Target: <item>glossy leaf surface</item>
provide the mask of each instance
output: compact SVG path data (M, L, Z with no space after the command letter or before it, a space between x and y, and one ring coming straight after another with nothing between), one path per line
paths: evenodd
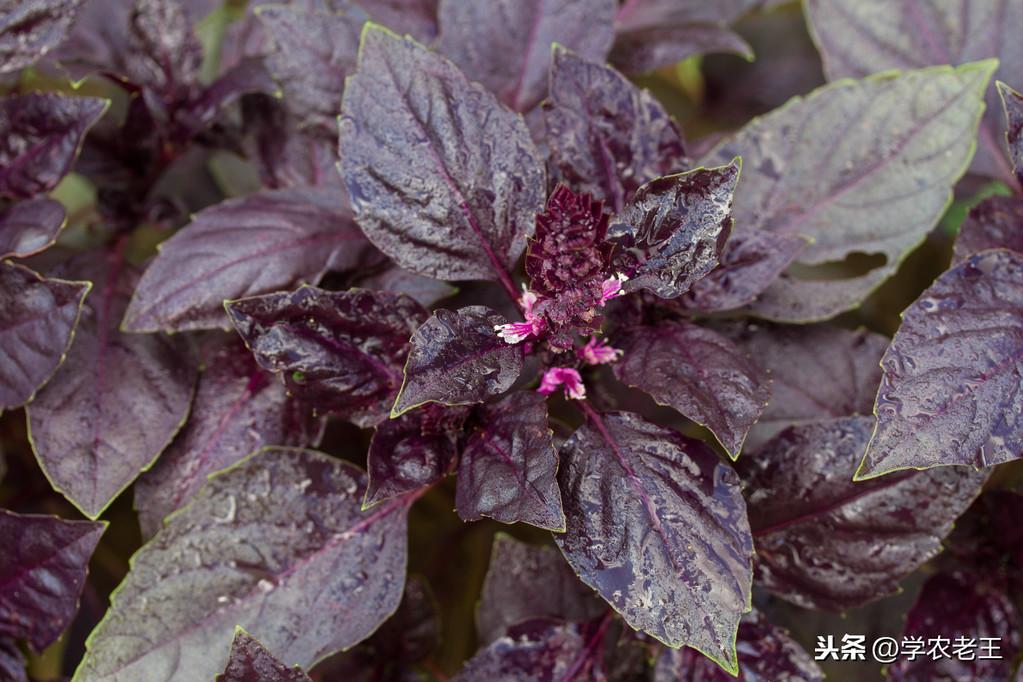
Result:
M557 532L565 530L565 519L556 477L558 460L548 422L546 397L534 391L516 391L498 402L481 408L479 415L481 427L466 443L459 460L456 505L460 517L467 522L487 516L503 523L526 523Z
M513 626L505 636L500 637L469 660L462 671L451 682L484 682L498 680L505 682L531 682L535 680L554 680L569 679L586 680L599 679L596 671L597 645L604 631L594 624L561 623L549 620L533 620Z
M39 198L17 202L0 211L0 258L29 256L43 250L53 244L65 222L65 210L59 202L46 198Z
M523 367L522 348L510 345L498 336L494 327L507 321L500 315L485 306L470 306L454 312L444 309L437 310L412 336L411 347L404 372L404 383L391 411L392 418L430 401L450 405L469 405L499 394L509 389L518 377Z
M733 193L739 176L740 164L734 158L729 165L709 169L701 168L685 173L661 177L641 187L623 211L614 218L608 235L624 250L614 263L631 278L625 285L626 292L645 288L664 298L674 298L686 292L694 282L706 275L718 265L720 255L731 230Z
M42 2L35 0L13 0L0 9L0 73L13 72L31 65L57 46L65 37L78 11L84 0L49 0Z
M988 466L1018 458L1023 452L1023 397L1019 378L1023 370L1023 255L1003 250L980 252L945 273L903 313L903 322L882 360L883 375L876 402L877 427L856 476L867 478L906 468L922 468L950 464Z
M340 124L341 172L359 224L373 243L405 269L442 280L493 279L514 263L524 249L526 237L532 233L534 216L542 207L545 193L544 166L522 119L501 106L491 93L469 81L451 62L419 45L376 27L364 30L358 68L345 87Z
M57 639L70 624L78 609L78 601L84 587L89 560L106 527L105 523L85 521L66 521L54 516L26 515L0 510L0 537L6 549L0 562L0 637L28 640L34 650L40 653Z
M371 426L385 418L402 380L402 366L409 348L409 338L425 317L425 311L410 298L399 295L355 289L345 292L332 292L306 286L289 293L271 294L229 302L226 307L236 329L263 368L280 375L289 393L323 411L332 411L363 426Z
M259 8L257 14L278 49L267 58L268 69L283 91L285 104L296 116L302 127L315 127L318 133L331 135L335 134L345 77L355 69L360 33L365 19L355 11L336 12L316 11L305 11L293 5L272 5Z
M750 609L753 544L737 476L704 445L628 413L611 413L581 427L562 447L559 477L567 520L567 532L554 537L577 575L622 614L628 624L673 647L685 645L697 648L734 674L736 666L734 639L740 616Z
M1015 26L1023 22L1023 7L1010 0L929 0L925 2L891 3L884 0L811 0L807 5L808 25L821 54L828 79L855 78L893 69L906 70L941 64L959 64L994 57L1001 61L997 76L1018 86L1023 68L1023 48L1012 38ZM1005 156L1001 109L994 87L987 91L987 108L977 141L977 153L971 169L1010 182L1012 174Z
M995 196L985 199L971 209L962 224L954 245L954 262L958 263L983 250L1003 248L1023 253L1023 200L1018 197Z
M824 674L808 653L781 628L772 625L762 613L754 611L743 617L740 623L736 642L739 665L739 679L745 682L824 682ZM664 648L658 655L653 675L653 682L729 682L735 679L694 650L686 648L676 650Z
M54 93L34 93L0 97L0 195L27 198L52 190L69 171L80 150L83 138L89 129L105 112L109 102L98 98L70 97Z
M869 437L873 420L869 417L850 417L790 427L770 441L753 456L740 459L738 467L747 489L749 512L756 541L758 585L799 606L839 611L858 606L896 592L900 581L938 552L953 523L978 494L987 474L963 467L944 467L922 472L901 473L866 482L853 482L852 474Z
M493 0L487 4L471 0L441 0L439 12L440 34L438 48L461 67L468 76L497 94L500 100L515 111L525 112L533 108L546 95L552 46L558 44L597 62L603 62L613 42L614 0Z
M669 406L695 422L710 429L733 458L737 457L750 428L759 418L770 397L770 383L768 375L741 349L723 336L711 330L687 322L677 321L628 329L614 342L623 352L623 357L612 366L618 380L646 391L660 404Z
M366 288L404 294L412 298L425 307L431 306L440 300L451 296L458 292L456 288L444 282L412 273L395 266L377 274L369 277L359 282L359 286Z
M659 102L647 91L639 88L613 69L556 46L552 57L550 94L544 105L545 138L550 149L550 164L560 180L577 192L585 192L605 201L610 211L620 211L642 185L659 177L686 170L688 163L681 131Z
M981 61L956 68L943 67L830 84L752 121L733 138L720 144L700 162L710 165L726 162L736 156L743 157L743 171L733 213L739 231L754 229L813 239L796 262L803 267L839 263L857 253L885 259L865 273L850 272L833 279L802 275L793 269L766 290L752 308L758 315L772 319L801 322L825 319L854 307L893 272L909 251L920 243L945 211L953 186L962 174L973 151L976 127L983 107L983 94L995 64Z
M561 554L553 547L528 544L499 532L494 539L491 551L489 569L483 584L476 613L477 634L481 644L488 644L505 634L511 626L528 620L547 618L571 622L585 621L598 617L607 606L595 596L591 589L579 581Z
M42 469L53 486L90 518L95 518L144 470L148 468L179 431L188 414L197 372L185 338L120 333L117 326L139 275L115 254L108 254L107 263L100 254L85 254L65 265L58 273L92 281L94 285L84 304L72 345L65 362L36 397L27 412L33 448Z
M288 396L284 385L259 366L240 340L228 338L205 358L205 368L200 377L188 422L151 470L141 476L134 486L134 504L144 538L150 538L159 530L165 517L186 504L199 490L210 474L234 464L260 448L271 445L298 446L316 445L323 427L323 421L313 417L311 408Z
M0 672L5 676L4 679L14 682L29 682L24 655L14 640L4 639L0 641Z
M223 202L197 214L192 222L161 245L159 253L146 270L125 315L124 328L130 331L179 331L229 327L229 321L223 310L223 301L293 288L302 283L317 283L328 268L343 269L358 262L367 244L335 190L284 189L264 191Z
M280 659L306 667L328 654L355 644L373 632L399 605L405 573L407 500L396 500L368 514L359 510L365 486L365 473L351 465L313 451L269 448L210 479L190 505L170 518L166 526L134 556L131 571L118 589L108 614L89 638L87 653L75 676L80 682L133 680L189 682L210 678L224 670L236 626L242 626Z
M299 668L288 666L276 658L263 645L242 629L237 629L233 640L227 665L223 673L216 677L216 682L311 682L311 678Z
M36 392L53 374L63 360L71 344L84 299L90 288L89 282L45 278L23 267L4 261L0 265L0 352L5 360L0 366L0 410L18 407L32 399Z

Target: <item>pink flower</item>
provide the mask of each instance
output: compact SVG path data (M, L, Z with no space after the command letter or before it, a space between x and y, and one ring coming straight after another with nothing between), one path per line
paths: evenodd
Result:
M595 337L591 337L584 347L577 351L580 358L589 365L609 364L618 360L624 354L621 350L611 347L604 340L599 340Z
M555 392L559 386L563 387L566 397L573 399L582 399L586 398L585 387L578 371L572 368L563 368L557 367L546 370L542 378L541 385L537 390L542 394L549 395Z
M603 281L602 286L602 292L599 305L604 305L610 300L624 294L623 285L629 278L623 274L617 274Z
M538 300L537 294L524 288L523 293L519 300L525 318L525 322L509 323L493 327L500 337L507 343L513 345L529 339L538 337L542 334L546 327L543 317L535 313L533 309Z

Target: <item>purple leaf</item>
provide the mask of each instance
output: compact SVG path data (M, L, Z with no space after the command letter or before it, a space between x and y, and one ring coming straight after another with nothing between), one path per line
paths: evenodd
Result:
M85 657L75 675L79 681L145 680L149 682L190 682L212 678L224 669L235 627L240 625L280 659L306 667L333 652L352 646L372 633L399 606L407 560L407 512L412 499L395 500L368 514L359 509L365 486L365 473L352 465L314 451L268 447L238 465L212 477L188 506L172 516L155 537L133 556L131 571L119 587L107 615L90 636Z
M818 272L791 269L764 292L752 308L757 315L776 320L802 322L825 319L852 308L892 274L909 251L917 247L945 211L953 186L962 174L972 151L977 122L983 107L982 95L995 65L988 60L956 68L944 67L827 85L747 124L737 135L714 148L700 162L711 166L742 155L744 171L735 195L734 218L739 231L762 230L787 236L804 236L813 240L796 262L797 266L836 266L857 253L884 257L884 261L863 274L839 268L839 279L822 279Z
M498 336L493 327L507 322L501 315L484 306L469 306L454 312L440 308L416 330L411 340L412 345L404 371L404 382L391 410L392 419L427 402L437 402L446 405L469 405L506 392L520 375L524 363L522 349L518 346L510 345Z
M281 376L289 393L323 411L336 413L363 427L373 426L385 418L402 380L402 366L409 348L409 338L427 314L414 300L404 296L356 289L345 292L332 292L304 286L293 292L266 295L229 302L226 307L235 327L262 367Z
M380 273L359 281L359 286L370 289L404 294L412 298L425 307L431 306L439 300L452 296L459 290L444 282L412 273L393 265Z
M35 93L0 97L0 195L27 198L52 190L69 171L80 150L85 134L102 116L109 104L107 100L83 97L69 97L53 93Z
M310 677L298 667L289 667L278 659L259 642L242 629L238 627L233 640L227 665L222 674L217 675L215 682L312 682Z
M196 134L200 133L204 127L213 125L226 108L245 94L261 93L271 95L279 93L278 87L269 74L263 60L258 58L245 58L240 61L202 91L196 100L189 104L188 114L195 119Z
M26 663L24 655L14 641L9 639L0 639L0 674L5 681L12 682L29 682L26 667Z
M718 0L714 2L699 0L625 0L616 14L616 38L609 60L627 74L645 73L680 61L692 55L713 52L725 52L738 54L750 61L753 56L752 48L739 36L726 28L753 6L758 0Z
M130 82L159 93L168 103L190 96L189 90L198 80L203 58L202 45L192 30L192 25L183 3L173 0L134 0L133 8L129 17L124 66L124 74Z
M1002 101L1006 122L1006 141L1010 159L1018 182L1023 186L1023 95L1005 84L996 81L997 89Z
M945 467L923 472L905 472L866 482L853 482L852 473L868 439L873 421L871 417L850 417L789 427L752 456L741 459L738 467L748 491L749 513L756 541L758 585L801 607L839 611L856 607L896 592L900 581L941 550L941 540L950 532L954 521L978 495L987 474L963 467Z
M91 286L89 282L47 279L23 267L7 262L0 262L0 353L5 359L0 365L0 410L19 407L32 399L38 389L47 382L63 361L71 343L85 297Z
M437 22L437 10L439 0L356 0L366 10L374 21L386 26L399 35L409 34L416 40L425 44L431 43L438 33Z
M533 620L513 626L506 635L497 639L470 659L460 673L452 678L452 682L532 682L538 680L602 680L598 672L601 647L608 621L587 624L561 623L551 620Z
M585 192L605 201L611 210L618 212L630 201L640 186L659 177L681 171L689 165L682 135L677 125L660 104L648 91L640 89L611 68L585 59L557 45L552 58L550 95L543 107L547 142L550 148L550 166L559 179L578 192Z
M269 190L223 202L199 213L191 223L161 245L159 253L149 266L133 296L123 323L124 329L137 332L230 328L223 307L223 301L297 287L302 282L316 283L329 268L344 269L358 263L367 245L348 209L332 191L307 189Z
M962 223L954 245L953 263L959 264L974 254L984 250L1003 248L1023 253L1023 199L1013 196L994 196L983 200L971 209Z
M955 464L985 467L1018 458L1023 450L1023 423L1019 377L1023 370L1023 255L1002 249L979 253L943 274L902 315L903 322L881 362L883 374L875 406L877 426L856 476L861 480L897 470Z
M706 275L716 267L732 226L731 212L733 196L741 165L737 158L728 165L709 169L701 168L688 172L659 178L641 187L633 199L613 221L609 234L624 250L615 263L631 278L625 285L626 292L645 288L664 298L674 298L686 292L695 281Z
M83 0L49 0L42 2L35 0L13 0L6 3L0 11L0 73L13 72L31 65L59 44L65 38Z
M170 443L188 415L196 373L186 339L121 333L117 328L138 274L116 254L109 255L107 264L102 254L86 253L64 267L68 274L94 282L92 293L86 300L68 357L26 411L36 457L54 488L92 519L97 517Z
M888 668L886 677L894 682L907 682L921 680L1010 680L1014 660L1020 649L1023 620L1011 598L985 579L985 575L958 571L953 573L939 573L929 578L908 615L902 641L911 638L922 638L926 652L932 640L942 638L951 653L959 638L974 639L975 648L967 648L974 658L967 660L963 656L939 655L936 659L927 654L911 659L904 653ZM991 651L985 651L983 638L995 638L994 659Z
M257 8L257 15L275 43L277 49L267 57L267 66L283 91L285 104L294 115L302 128L315 128L318 134L331 136L335 134L346 77L355 69L360 35L365 19L353 10L340 13L317 11L305 11L296 6L268 5Z
M739 679L745 682L824 682L823 672L807 653L784 629L774 626L759 612L755 610L744 616L739 626L736 644L739 663ZM728 675L694 650L686 648L676 650L663 648L657 658L652 682L733 682L734 678Z
M616 377L621 381L648 393L660 404L671 407L693 421L709 428L732 458L738 457L747 433L760 416L770 397L770 382L767 374L742 350L727 338L711 330L683 321L626 329L620 338L616 337L615 345L623 351L623 358L613 366Z
M53 244L65 223L65 212L63 206L55 200L44 198L38 198L14 203L0 212L0 258L15 257L21 258L35 254L47 248Z
M561 450L562 466L559 476L567 519L567 532L554 538L577 574L615 608L632 628L645 632L672 647L687 645L699 650L734 675L738 669L733 642L741 614L750 610L753 544L737 476L707 446L625 412L599 416L590 409L590 421L574 433Z
M731 235L720 259L720 264L705 277L695 282L692 287L678 302L685 309L706 313L738 309L751 303L789 267L808 245L804 238L757 230Z
M522 119L503 108L489 92L470 82L452 63L410 40L400 38L374 25L364 30L358 68L346 85L340 122L341 171L359 224L373 243L405 269L439 279L455 280L500 278L514 291L506 270L515 263L533 229L534 216L542 207L545 191L543 162Z
M995 57L1001 61L996 75L1016 79L1023 71L1023 54L1015 40L1015 26L1023 24L1023 8L1014 2L991 2L987 0L962 0L892 3L885 0L811 0L806 6L808 25L821 54L825 71L830 81L851 77L856 78L883 71L915 69L932 65L950 64L955 65ZM1012 172L1005 157L1002 118L997 94L992 87L987 93L987 105L977 141L977 152L970 170L1013 183Z
M870 415L881 378L880 360L889 343L888 338L864 329L854 331L825 325L799 326L784 326L760 323L745 323L722 331L753 358L771 377L771 398L758 421L751 430L746 445L748 449L758 447L786 427L796 423L858 415Z
M546 397L533 391L517 391L498 402L481 408L479 416L482 425L479 431L471 437L464 448L459 462L456 501L458 514L464 521L474 521L486 516L504 523L524 523L558 532L565 531L565 519L556 478L558 459L548 422Z
M53 516L26 515L0 510L0 538L5 549L0 565L0 637L28 640L35 651L40 653L59 638L78 611L78 602L85 584L88 562L106 527L105 523L85 521L66 521Z
M199 381L189 420L152 469L141 476L134 486L134 499L143 537L150 538L159 530L165 517L188 502L205 482L209 474L233 465L261 447L273 445L302 447L317 444L324 425L323 419L314 419L309 407L288 396L284 385L259 367L241 341L228 339L209 354Z
M465 410L448 408L436 405L426 405L421 408L380 423L376 428L367 453L367 465L369 480L366 498L362 506L367 509L385 500L417 490L442 479L452 472L458 455L458 437L466 416Z
M546 93L552 46L558 44L576 52L586 59L603 62L613 42L614 0L493 0L487 4L472 0L441 0L439 12L440 35L437 48L459 65L472 80L478 81L496 94L499 99L515 111L527 112L539 103Z
M482 587L476 613L478 640L486 645L505 634L509 627L524 621L541 618L550 618L573 622L586 621L600 616L607 608L587 586L580 582L558 551L552 547L527 544L503 533L497 533L493 542L488 571Z

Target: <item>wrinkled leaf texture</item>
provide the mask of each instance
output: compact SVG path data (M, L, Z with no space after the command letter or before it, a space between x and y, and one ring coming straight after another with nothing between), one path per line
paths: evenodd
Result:
M975 147L975 131L984 105L982 95L995 65L994 61L879 75L858 81L844 80L823 87L759 118L711 151L699 162L710 166L739 156L743 157L743 174L735 195L734 217L739 231L753 229L812 238L812 242L796 261L799 266L818 266L840 262L855 254L884 255L884 262L863 274L849 273L838 279L805 278L792 269L769 287L751 307L758 316L782 321L803 322L826 319L854 307L894 272L903 258L922 241L944 212L951 197L951 188L963 173Z
M949 533L956 518L974 501L987 475L964 467L943 467L923 472L907 472L866 482L854 482L851 475L870 434L873 418L858 416L793 426L782 432L753 455L739 460L738 469L748 491L749 514L756 542L757 576L759 586L801 607L839 611L859 606L896 592L900 581L940 551L942 539Z
M363 32L358 68L345 87L340 122L340 168L357 220L369 239L403 269L439 279L457 280L502 278L513 289L506 272L522 253L545 197L544 165L522 119L503 107L489 91L470 81L451 62L408 39L403 39L370 23Z
M972 255L984 250L1004 248L1023 254L1023 199L1016 196L995 196L983 200L971 209L962 223L954 245L954 253L953 262L957 264L967 259Z
M398 607L405 578L408 499L395 500L368 514L359 510L366 474L352 465L310 450L267 448L210 479L190 504L170 518L164 528L132 558L132 569L113 595L110 610L88 639L86 655L74 678L76 682L112 681L187 682L211 678L224 670L236 626L241 626L281 659L307 668L330 653L352 646L372 633Z
M699 650L734 675L738 671L734 640L741 615L750 610L753 545L737 475L705 445L627 413L606 414L597 421L591 412L591 419L562 446L560 480L568 529L554 538L578 576L613 606L634 629L641 630L672 647L689 646Z
M997 89L1001 98L1006 121L1006 141L1014 172L1019 183L1023 186L1023 95L1005 84L1000 82L996 82Z
M14 72L31 65L61 43L67 34L84 0L10 0L0 11L0 73Z
M259 642L239 627L235 633L226 667L223 673L217 676L215 682L311 682L311 678L298 667L289 667L278 659Z

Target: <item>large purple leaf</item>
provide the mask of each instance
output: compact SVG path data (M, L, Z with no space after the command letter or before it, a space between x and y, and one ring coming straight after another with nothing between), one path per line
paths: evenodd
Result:
M269 190L227 201L200 212L192 222L160 246L159 254L148 267L133 296L123 324L128 331L176 331L230 327L223 308L224 301L297 287L301 283L316 283L329 268L344 269L357 263L366 248L365 240L336 191L306 189Z
M739 626L736 645L739 663L739 679L743 682L823 682L824 674L808 653L781 628L773 626L760 611L755 610L744 616ZM733 682L735 678L728 675L692 649L684 648L676 650L664 648L657 657L652 682Z
M824 69L829 80L862 76L881 71L914 69L932 65L959 64L995 57L1001 61L997 75L1019 86L1023 75L1023 47L1015 38L1017 26L1023 24L1023 7L1012 0L919 0L912 2L890 2L886 0L812 0L807 3L808 25L823 58ZM995 88L987 91L987 108L977 141L977 152L971 170L1013 183L1013 177L1004 151L1001 112Z
M839 611L855 607L896 592L900 581L941 550L941 539L950 532L954 521L978 495L987 474L962 467L944 467L928 471L902 473L866 482L854 482L851 475L870 435L873 420L869 417L850 417L789 427L752 456L741 459L738 466L748 492L749 513L756 542L758 584L787 600L804 607Z
M65 37L78 11L84 0L8 0L0 10L0 73L12 72L31 65L59 44Z
M456 294L458 289L444 282L412 273L396 266L392 266L381 272L359 281L359 286L370 289L386 291L408 295L425 307L429 307L438 301Z
M1023 253L1023 199L1016 196L996 196L985 199L971 209L962 223L954 245L953 263L959 263L982 250L1004 248Z
M501 106L491 93L469 81L451 62L419 45L371 25L364 31L356 74L347 80L340 122L341 170L358 222L372 242L405 269L442 280L503 278L512 289L505 271L517 260L533 230L534 215L541 210L546 192L543 163L522 119Z
M148 468L173 438L187 417L197 374L186 339L121 333L117 328L138 274L117 255L87 254L78 257L63 268L69 275L92 281L95 287L85 302L68 358L27 409L31 439L37 460L53 486L86 515L93 519L144 470Z
M53 374L64 359L72 340L85 297L91 286L89 282L45 278L23 267L7 262L0 262L0 353L5 359L0 365L0 411L20 406L31 400L37 391Z
M466 415L464 409L452 409L437 405L427 405L394 419L386 420L377 425L367 453L368 485L364 508L368 508L383 501L427 486L452 473L458 456L458 438Z
M801 237L757 230L731 235L721 256L719 265L706 276L694 283L692 287L679 301L683 308L706 313L737 309L751 303L786 270L807 246L807 241Z
M745 323L721 330L748 353L771 376L771 397L759 420L750 431L746 448L756 448L788 426L796 423L858 415L870 415L881 379L880 360L889 342L885 336L863 329L854 331L826 325L798 326L783 326L766 323Z
M672 647L685 645L698 649L734 675L737 670L734 643L740 616L750 610L753 545L737 475L705 445L625 412L599 416L589 409L590 421L574 433L561 450L562 466L559 475L567 520L567 532L554 538L577 574L615 608L634 629L641 630Z
M469 306L454 312L440 308L414 332L404 372L404 382L391 410L392 418L428 402L436 402L447 405L468 405L479 402L508 390L519 376L524 364L522 348L507 343L496 334L494 327L507 322L501 315L484 306Z
M534 391L517 391L479 411L480 429L467 442L459 459L456 504L459 516L467 522L487 516L503 523L526 523L557 532L565 531L565 519L556 477L558 459L548 421L546 397Z
M0 509L0 540L5 548L0 564L0 637L28 640L35 651L40 652L59 638L77 612L79 598L85 585L88 562L106 527L105 523L85 521L67 521L51 516L22 515Z
M595 597L591 589L579 581L560 553L553 547L527 544L499 532L493 540L488 571L482 587L476 613L477 637L482 644L489 644L507 632L508 628L518 623L539 618L549 618L572 622L586 621L600 616L606 609L604 603Z
M1010 158L1017 181L1023 186L1023 95L1001 82L996 82L997 89L1001 98L1005 115L1006 129L1006 141Z
M603 649L600 645L606 630L606 622L581 624L541 619L518 624L510 628L508 633L494 641L468 661L462 671L453 678L451 682L525 682L563 680L601 680L598 661Z
M283 91L286 106L296 117L300 126L316 128L318 133L333 136L336 132L337 121L346 77L355 69L360 34L365 18L352 10L343 12L307 11L295 6L269 5L257 8L257 15L278 48L266 58L268 69Z
M875 406L877 426L857 475L860 480L903 469L955 464L985 467L1023 456L1023 396L1019 379L1023 369L1023 255L1001 249L979 253L943 274L903 314L903 322L882 360L882 379Z
M80 150L85 134L102 116L109 104L107 100L84 97L70 97L54 93L35 93L0 97L0 194L24 198L47 192L54 188L69 171Z
M613 367L616 377L625 383L649 393L658 403L669 406L695 422L708 427L733 459L738 457L747 433L760 416L770 397L770 378L746 353L727 338L709 329L684 321L666 321L653 326L634 327L623 331L621 337L616 337L615 345L623 351L623 356Z
M309 407L288 396L284 385L258 366L241 341L234 339L221 344L205 358L205 368L200 377L189 420L152 469L141 476L134 486L134 500L143 536L149 539L159 530L165 517L188 502L205 482L209 474L234 464L261 447L273 445L302 447L317 444L323 428L323 420L314 418Z
M785 321L803 322L828 318L854 307L894 272L901 261L937 223L951 198L951 188L964 172L974 148L975 130L984 105L982 95L995 64L990 61L897 74L891 73L859 81L844 80L823 87L747 124L735 137L720 144L700 162L711 166L741 155L744 169L735 196L734 218L739 231L760 230L813 239L797 260L797 266L838 266L855 254L873 255L870 265L883 255L884 261L864 273L839 268L838 279L822 279L822 272L791 269L766 290L752 308L759 316Z
M227 664L222 674L217 675L214 682L312 682L311 678L298 667L289 667L278 659L259 642L242 629L238 628L233 639Z
M65 223L65 212L63 206L57 201L46 198L38 198L14 203L0 211L0 258L15 257L25 257L40 252L53 244Z
M528 112L546 95L552 46L558 44L578 53L585 58L603 63L613 41L614 0L493 0L484 4L473 0L441 0L439 12L440 35L437 48L459 65L472 80L478 81L495 93L501 101L517 112Z
M902 641L911 638L923 639L926 652L933 640L942 638L951 652L960 638L973 640L975 647L965 649L972 657L939 654L936 658L926 654L911 658L905 652L888 668L886 677L894 682L913 682L921 680L1010 680L1015 656L1020 650L1023 619L1009 595L990 583L984 573L957 572L939 573L929 578L907 617ZM994 639L995 651L986 650L984 638Z
M293 292L266 295L229 302L226 307L235 327L262 367L279 374L291 394L325 412L334 412L364 427L372 426L385 418L402 381L402 366L409 348L409 338L426 316L422 307L406 296L355 289L345 292L332 292L304 286Z
M702 0L624 0L616 16L616 38L609 60L628 74L644 73L682 60L692 55L713 52L733 53L752 59L753 49L738 35L727 27L755 4L758 0L717 0L713 3Z
M224 669L236 625L244 628L282 660L305 667L338 650L350 647L367 637L399 606L406 569L407 511L412 499L398 499L366 514L360 510L366 474L352 465L307 449L266 448L240 464L210 478L191 504L172 516L156 536L134 555L129 573L116 592L109 610L88 640L87 651L74 679L84 682L139 680L150 682L191 682L211 679Z
M543 108L552 172L575 191L588 193L603 200L613 212L621 211L640 186L659 177L684 170L688 165L685 146L678 126L661 105L648 91L640 89L610 67L583 58L561 47L555 47L552 58L550 95Z
M639 188L631 202L614 218L608 234L622 249L615 264L631 278L624 287L628 291L645 288L664 298L674 298L684 293L698 280L714 269L731 230L733 196L741 165L737 158L727 165L716 168L700 168L684 173L658 178Z

